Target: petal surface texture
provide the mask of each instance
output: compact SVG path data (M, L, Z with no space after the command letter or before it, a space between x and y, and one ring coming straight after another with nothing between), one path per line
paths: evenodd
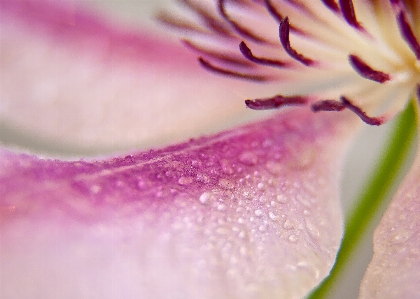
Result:
M0 7L0 127L0 132L11 131L9 135L26 137L55 147L96 152L110 152L118 150L172 144L200 134L219 131L224 128L258 115L244 108L243 101L246 96L257 96L249 90L262 91L262 85L214 76L202 70L194 54L178 42L147 28L134 29L124 25L104 19L94 11L86 12L70 1L39 0L33 1L0 0Z
M419 274L420 262L420 189L419 185L420 175L420 158L418 155L412 168L399 189L385 213L374 234L374 255L362 281L360 298L404 298L408 299L413 298L420 298L420 278Z
M3 150L0 154L0 239L0 298L6 298L229 298L301 298L327 275L334 262L342 234L342 218L339 201L339 182L344 152L357 124L348 112L340 114L314 114L305 110L288 110L270 119L209 137L205 137L164 149L96 162L88 161L67 162L55 160L44 160Z

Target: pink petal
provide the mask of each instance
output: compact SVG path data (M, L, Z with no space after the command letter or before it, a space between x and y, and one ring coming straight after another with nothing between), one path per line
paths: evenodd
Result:
M218 77L201 69L195 55L176 42L157 32L150 32L146 29L135 31L120 24L112 24L93 12L87 13L70 1L44 0L0 0L0 119L9 129L34 139L68 149L80 149L107 152L134 147L173 143L206 132L214 132L229 125L240 123L245 119L261 117L245 108L244 101L247 97L256 96L265 86Z
M333 265L342 234L342 218L339 201L339 185L343 154L358 122L347 111L340 114L312 114L305 109L287 110L274 118L209 137L205 137L167 148L103 161L89 161L67 162L55 160L44 160L31 156L14 154L4 150L0 152L0 286L0 298L291 298L300 298L323 279Z
M361 287L360 298L403 298L408 299L413 298L420 298L420 277L419 273L420 265L420 190L419 186L420 174L420 156L418 156L411 170L388 207L380 223L376 229L374 235L374 256L364 276Z

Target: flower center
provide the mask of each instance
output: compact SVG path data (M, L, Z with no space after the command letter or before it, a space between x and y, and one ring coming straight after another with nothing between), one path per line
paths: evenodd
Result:
M380 125L392 117L404 108L409 98L420 93L420 33L413 30L420 28L420 6L409 0L378 0L374 1L330 0L315 1L247 0L215 0L215 7L206 6L197 0L183 0L182 3L198 18L199 22L181 22L167 14L161 15L161 20L183 30L186 45L200 53L199 61L204 68L222 75L260 82L279 82L279 89L285 88L288 92L267 98L245 100L247 107L256 110L276 109L280 107L292 105L309 106L314 112L351 110L365 122L371 125ZM380 111L380 115L376 117L367 116Z

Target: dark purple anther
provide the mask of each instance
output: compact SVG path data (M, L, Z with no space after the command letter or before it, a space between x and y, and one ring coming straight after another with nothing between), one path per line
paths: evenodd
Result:
M314 60L307 58L292 48L290 44L290 26L289 21L287 16L280 24L279 29L279 33L280 41L284 49L290 56L303 64L307 66L312 66L315 62Z
M406 14L402 11L401 11L398 16L398 22L401 32L402 35L404 39L412 50L416 56L417 60L420 60L420 45L414 34L412 29L407 19Z
M352 0L339 0L340 5L342 13L344 17L344 18L348 24L357 29L363 29L362 25L357 20Z
M326 6L332 11L336 13L339 13L340 11L340 9L338 5L335 0L322 0L322 1L324 4Z
M242 73L231 70L218 67L212 64L200 56L198 59L201 65L201 66L210 71L220 74L248 80L260 82L265 82L270 80L270 78L266 76L261 75L247 74Z
M278 95L271 98L262 99L248 100L245 101L246 106L251 109L256 110L266 110L275 109L279 108L283 106L299 106L306 105L308 101L306 97L298 96L286 96Z
M240 50L244 57L251 61L256 63L258 64L271 66L278 67L285 67L286 63L282 61L278 60L263 58L258 57L254 56L250 48L246 45L244 41L242 41L239 46Z
M358 56L354 55L349 55L349 60L351 65L356 71L359 75L367 79L375 81L381 83L383 83L390 80L391 78L392 77L388 74L380 71L375 70L372 68L360 58Z
M346 107L343 103L335 100L321 100L316 102L311 105L311 108L313 112L326 111L341 111L345 109Z
M360 108L351 103L346 97L342 96L340 99L342 103L345 107L353 112L364 122L370 125L378 126L383 124L385 120L381 117L370 117Z

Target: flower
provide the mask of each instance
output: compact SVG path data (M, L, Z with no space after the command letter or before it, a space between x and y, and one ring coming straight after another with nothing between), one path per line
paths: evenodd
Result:
M342 235L342 218L339 206L339 183L343 155L359 124L350 110L368 123L380 124L402 109L417 83L416 59L411 59L415 50L406 49L397 75L387 63L380 70L355 49L341 75L339 54L331 58L337 65L324 65L325 49L312 45L308 54L299 54L299 43L312 42L308 35L293 20L311 12L295 1L285 1L289 18L281 20L281 44L291 56L281 70L268 70L260 64L280 65L279 59L253 56L257 45L265 56L282 48L261 41L251 44L248 39L258 37L243 27L225 6L232 2L218 1L222 22L214 22L210 9L202 10L196 2L185 1L213 30L204 33L195 26L189 27L195 35L185 42L203 54L202 65L211 70L260 82L268 80L274 84L265 85L214 78L211 82L191 64L189 55L167 41L155 40L148 35L118 30L94 16L54 1L17 1L1 0L2 52L2 99L3 113L8 119L29 131L66 142L84 143L132 146L138 136L147 146L158 132L162 139L183 130L180 118L192 126L200 119L199 105L208 105L215 116L220 112L228 119L243 113L224 99L233 96L231 90L254 93L267 93L279 88L278 76L283 76L291 85L287 95L248 101L250 108L268 108L282 104L310 105L313 110L339 110L343 112L315 114L305 109L290 109L262 121L162 149L94 161L66 161L46 159L2 149L0 153L0 224L1 297L84 298L197 298L301 298L330 272ZM113 104L97 105L111 98L118 86L118 104L122 105L132 97L141 102L142 110L131 107L142 121L133 120L141 134L137 136L113 131L111 126L96 137L95 115L83 115L82 104L92 100L95 109L113 109ZM321 9L343 28L362 45L372 36L371 27L364 27L367 19L359 19L359 2L341 1L339 7L334 1L323 1L326 6L306 5L311 9ZM59 114L59 120L80 117L69 126L65 134L37 117L31 122L31 113L49 108L42 101L49 100L53 103L64 98L71 99L63 110L63 101L46 118ZM261 15L268 12L279 18L278 6L269 1L236 1L257 23L273 21ZM392 2L392 10L396 11L403 28L411 28L408 12L416 12L414 3ZM215 42L221 41L220 34L229 36L222 44L222 52L196 44L196 38L215 33ZM159 114L150 114L154 102L150 99L161 100L157 109L178 117L161 121L155 133L148 124ZM369 116L384 103L377 96L390 91L402 96L395 105L385 105L385 112L378 117ZM241 47L244 57L257 63L251 64L229 52L228 42L238 42L238 33L248 35ZM403 38L399 46L413 48L416 38ZM208 57L235 66L229 69L214 65ZM331 79L336 77L343 86L328 88ZM147 83L137 90L125 81L130 79L136 84ZM34 53L44 58L40 67L34 59ZM413 237L402 229L394 236ZM375 62L390 57L371 54ZM74 102L81 116L68 110ZM388 7L387 1L375 2L380 9ZM288 32L289 27L298 35L295 41ZM165 86L166 90L161 97L158 86ZM308 90L296 89L292 84L305 86ZM312 28L321 36L322 26ZM406 188L413 187L412 179L408 179ZM381 77L382 84L369 80ZM242 73L242 68L251 69L251 73ZM188 125L183 134L192 134ZM125 117L124 113L115 123L120 123ZM225 31L227 24L236 30ZM178 25L166 15L164 19ZM344 12L341 18L337 6ZM108 141L115 136L116 143Z
M263 99L246 100L246 104L249 108L258 110L275 109L285 105L309 105L314 112L351 110L365 122L371 125L381 125L401 111L420 88L420 46L416 30L417 5L411 1L338 1L321 1L317 2L260 0L256 1L230 1L226 0L204 1L183 0L184 6L203 21L197 24L181 23L168 13L162 14L161 19L172 26L184 30L186 36L185 43L202 55L200 62L206 68L217 73L249 80L269 82L273 81L282 84L278 89L286 92ZM213 10L207 7L209 1L215 3ZM240 53L235 51L239 44ZM371 116L379 112L379 116Z

